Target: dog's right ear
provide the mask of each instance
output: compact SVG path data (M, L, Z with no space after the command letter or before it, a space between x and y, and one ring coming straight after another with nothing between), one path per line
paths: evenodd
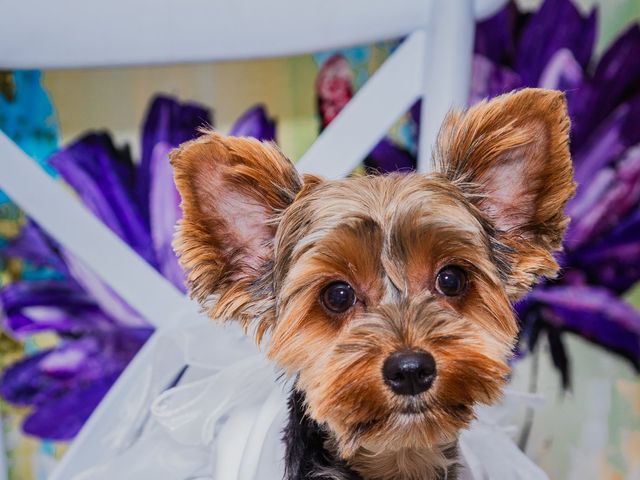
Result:
M226 137L213 132L206 132L202 137L184 144L170 154L177 188L182 198L183 217L178 226L174 247L186 272L190 294L202 304L212 318L240 320L245 327L254 319L266 324L273 308L272 282L270 278L276 217L291 204L301 186L301 180L294 166L273 143L265 143L249 138Z
M530 88L503 95L476 105L464 112L452 112L446 117L439 135L436 152L437 170L458 186L494 226L496 238L511 251L508 292L513 300L519 298L542 277L554 278L559 268L553 254L561 249L562 239L569 221L564 212L565 206L575 191L569 145L570 120L564 94L557 91Z

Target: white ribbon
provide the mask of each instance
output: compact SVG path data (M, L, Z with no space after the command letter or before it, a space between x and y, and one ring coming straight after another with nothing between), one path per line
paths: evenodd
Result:
M166 333L160 338L148 377L138 393L141 400L120 422L108 444L112 450L108 460L77 475L72 480L238 480L280 480L283 476L284 446L281 439L287 416L287 398L292 382L280 379L274 367L234 325L224 338L233 338L233 344L220 345L219 326L195 324L191 327ZM464 466L462 478L466 480L547 480L547 476L519 450L509 436L509 417L516 406L539 403L539 398L507 391L502 405L478 409L478 419L460 437L460 450ZM164 391L161 382L167 361L171 364L185 362L188 368L177 385ZM167 352L177 353L181 358L167 358ZM161 341L169 342L164 349ZM238 355L229 357L230 351Z

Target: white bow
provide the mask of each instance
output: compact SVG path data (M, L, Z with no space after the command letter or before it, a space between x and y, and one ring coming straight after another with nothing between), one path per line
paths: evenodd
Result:
M73 480L244 480L279 480L283 478L283 462L284 446L281 439L287 416L287 399L291 386L291 380L280 379L277 370L235 325L228 326L228 335L221 335L218 326L197 324L193 327L165 333L166 349L160 341L153 359L153 363L137 397L139 402L127 409L124 417L113 421L119 424L105 444L111 451L110 459L77 475ZM514 405L531 402L531 398L508 391L501 405L478 409L478 419L460 437L460 449L463 465L462 478L466 480L547 480L547 476L519 450L509 436L508 415ZM160 372L166 371L166 362L174 362L177 353L188 367L175 386L165 389Z

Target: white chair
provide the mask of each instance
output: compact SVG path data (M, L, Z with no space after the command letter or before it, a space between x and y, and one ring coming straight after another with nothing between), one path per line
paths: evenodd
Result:
M441 121L450 107L464 105L468 96L475 21L493 14L506 0L309 0L305 2L293 0L153 0L89 2L85 0L62 0L55 2L0 0L0 69L97 67L189 62L204 62L288 55L356 45L406 36L404 41L317 140L296 166L303 172L313 172L333 179L348 174L370 151L398 117L419 98L423 98L418 166L421 171L428 171L431 148ZM68 480L77 473L103 459L109 452L99 446L135 390L163 332L176 327L176 322L187 314L196 316L198 308L150 267L2 133L0 133L0 187L53 237L99 275L110 286L156 327L157 332L138 354L80 432L50 480ZM182 367L177 360L165 374L168 380ZM0 456L0 480L5 470ZM220 329L221 336L230 334Z

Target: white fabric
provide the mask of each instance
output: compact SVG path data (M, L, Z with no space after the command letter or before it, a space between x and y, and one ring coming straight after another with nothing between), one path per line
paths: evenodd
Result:
M108 444L111 449L109 460L76 476L72 480L249 480L281 480L283 475L283 446L281 438L287 415L286 402L291 383L280 378L272 364L260 353L256 353L252 341L238 334L234 337L236 358L220 358L219 351L229 352L229 345L216 345L220 329L212 325L199 325L179 332L182 338L175 342L189 368L179 384L157 395L121 421ZM509 435L507 421L513 405L531 401L527 398L508 392L501 406L479 409L479 418L468 431L461 433L460 446L464 466L463 480L546 480L547 476L515 446ZM147 398L148 391L159 391L160 386L153 379L145 384L139 398ZM153 369L162 370L166 348L154 357ZM140 430L142 435L132 441ZM162 375L151 375L152 379Z

